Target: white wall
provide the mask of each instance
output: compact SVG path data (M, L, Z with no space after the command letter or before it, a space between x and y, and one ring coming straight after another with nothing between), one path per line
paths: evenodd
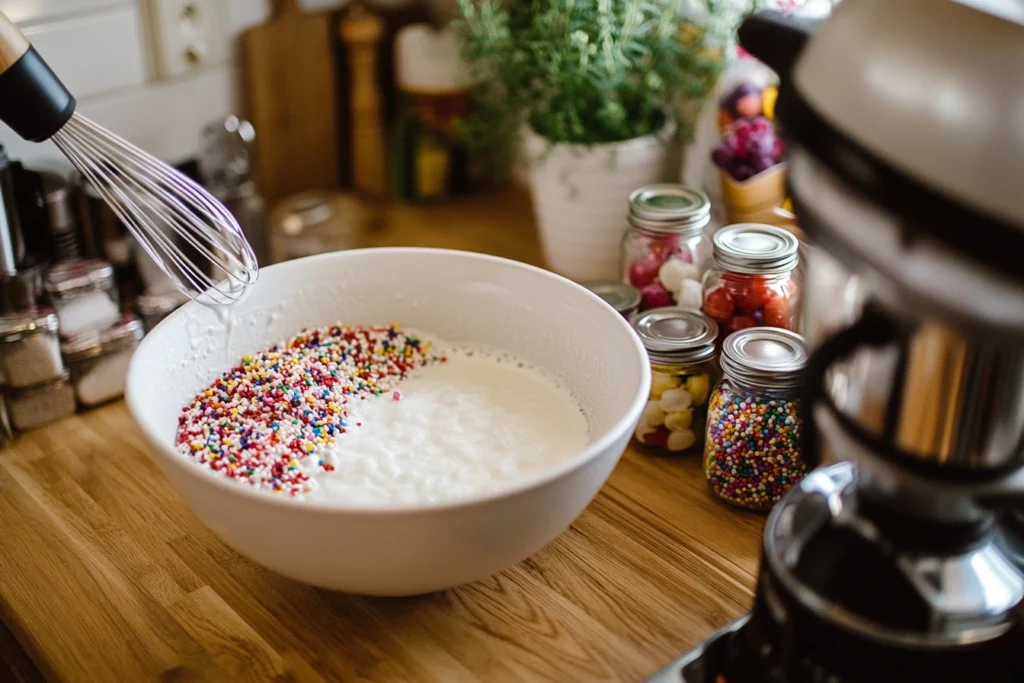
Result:
M238 110L237 37L246 27L265 21L269 14L270 0L219 0L222 26L231 47L229 60L177 80L163 81L156 76L153 56L144 18L145 4L154 0L0 0L0 9L19 25L79 102L78 111L134 143L167 160L176 162L196 154L200 132L204 124ZM52 143L35 144L24 142L0 123L0 140L10 155L36 166L60 166L66 163ZM345 0L299 0L304 9L315 10L340 6Z

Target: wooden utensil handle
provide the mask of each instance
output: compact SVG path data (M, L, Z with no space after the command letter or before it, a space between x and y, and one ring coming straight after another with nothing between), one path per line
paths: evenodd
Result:
M19 29L4 13L0 11L0 74L5 72L25 54L30 47L30 42Z

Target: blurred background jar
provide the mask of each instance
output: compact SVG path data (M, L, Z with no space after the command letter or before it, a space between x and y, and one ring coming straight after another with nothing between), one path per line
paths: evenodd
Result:
M600 297L624 317L628 319L639 310L641 297L639 291L630 285L622 282L604 281L594 281L581 284Z
M719 324L722 340L735 331L748 328L766 326L796 331L799 317L799 299L800 287L794 273L799 262L799 241L791 232L779 227L761 224L737 224L721 228L713 238L713 264L704 277L703 312Z
M710 203L705 193L674 184L655 184L639 188L630 195L628 226L623 238L621 264L623 281L641 291L640 311L676 304L686 308L699 309L701 304L701 282L711 258L711 246L704 230L710 219Z
M738 331L724 341L720 358L722 378L716 386L709 402L704 454L704 472L709 489L721 499L744 508L762 511L770 509L789 489L800 481L808 471L800 447L801 427L798 396L800 379L808 354L804 340L797 333L779 329L759 327Z
M58 318L60 334L66 338L91 330L104 330L117 322L120 317L120 302L113 269L109 263L92 259L76 259L55 264L48 272L45 279L45 290Z
M349 249L357 247L360 234L368 228L374 214L362 201L351 195L324 191L310 191L291 196L274 206L270 216L271 234L270 244L271 258L275 263L317 254Z
M717 376L715 364L717 329L716 323L699 312L672 307L666 307L635 314L631 321L648 354L652 373L650 397L635 433L636 440L643 444L674 453L698 451L703 444L709 394Z
M113 326L100 332L92 331L83 333L64 342L61 346L61 351L67 363L77 402L84 408L90 408L123 396L130 360L144 333L141 321L128 314Z

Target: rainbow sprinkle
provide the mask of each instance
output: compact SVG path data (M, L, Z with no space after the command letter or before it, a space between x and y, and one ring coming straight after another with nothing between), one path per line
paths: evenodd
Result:
M768 510L808 472L800 450L800 424L797 401L735 392L727 382L723 382L712 396L709 406L704 461L705 474L708 485L715 494L732 503L755 510Z
M397 326L355 327L341 326L301 331L287 341L261 353L243 356L241 363L219 378L193 399L180 416L176 443L179 451L196 462L230 478L259 488L296 496L311 491L310 474L333 471L333 466L320 458L319 452L351 428L348 421L350 403L391 392L393 401L401 398L395 387L412 370L442 359L429 353L430 345L402 332Z

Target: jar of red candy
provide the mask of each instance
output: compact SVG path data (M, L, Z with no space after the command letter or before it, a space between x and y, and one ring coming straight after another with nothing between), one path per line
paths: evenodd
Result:
M713 264L704 277L703 298L703 312L719 324L721 341L739 329L764 326L793 330L797 329L799 287L794 273L799 261L799 241L793 234L779 227L759 224L736 224L720 229L713 237Z
M710 201L705 193L674 184L656 184L639 188L630 195L629 226L622 241L622 260L623 280L641 292L640 311L675 305L698 310L701 304L702 280L711 258L711 244L703 230L710 221Z
M724 341L720 358L723 376L711 396L708 407L704 452L704 471L708 486L715 495L733 504L753 510L769 510L793 486L801 480L808 470L800 448L802 424L797 396L801 374L808 357L805 341L798 334L780 329L760 327L739 331Z
M635 314L631 321L648 354L652 375L649 399L635 432L636 440L645 445L674 453L701 452L709 397L717 375L715 365L717 325L700 312L672 306Z

